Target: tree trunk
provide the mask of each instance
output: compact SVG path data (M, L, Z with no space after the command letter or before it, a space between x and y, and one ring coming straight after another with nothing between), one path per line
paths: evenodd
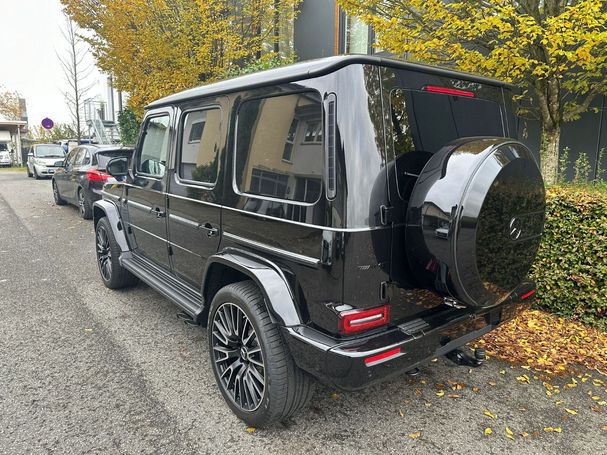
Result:
M548 185L552 185L556 183L558 174L559 146L560 142L560 127L544 125L542 127L540 155L541 161L541 172L545 182Z

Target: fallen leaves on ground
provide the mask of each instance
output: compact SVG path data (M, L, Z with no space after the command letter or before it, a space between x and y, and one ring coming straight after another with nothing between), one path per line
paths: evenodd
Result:
M560 433L562 432L562 428L560 427L545 427L544 430L544 432L553 432Z
M247 427L246 430L248 433L254 433L256 430L256 428L252 427Z
M484 415L492 419L494 419L497 417L493 414L488 410L484 410Z
M491 435L493 433L492 429L488 427L489 428L485 428L484 433L486 435Z
M552 375L561 375L575 373L582 367L607 375L607 333L587 326L578 322L555 316L540 310L527 310L511 321L484 336L478 343L490 356ZM524 375L516 379L523 382L528 382Z
M421 436L421 432L420 431L413 433L409 434L409 438L413 439L414 440L420 437Z

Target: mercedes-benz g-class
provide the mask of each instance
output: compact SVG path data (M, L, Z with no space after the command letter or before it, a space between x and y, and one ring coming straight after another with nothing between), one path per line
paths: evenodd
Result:
M532 153L517 140L510 85L481 77L389 59L361 56L341 56L302 63L202 86L158 100L148 106L131 166L124 157L111 160L106 169L120 182L104 186L104 199L94 204L97 259L102 280L111 289L126 287L139 278L176 303L194 322L207 327L210 361L221 393L234 413L250 425L261 426L289 417L304 406L310 394L312 377L349 391L414 369L435 356L448 355L456 362L477 365L483 355L471 356L458 349L512 318L536 288L526 277L537 251L543 229L545 205L543 181Z

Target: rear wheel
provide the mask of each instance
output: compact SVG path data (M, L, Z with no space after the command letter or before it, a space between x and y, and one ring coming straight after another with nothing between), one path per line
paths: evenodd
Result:
M84 219L91 219L93 216L93 209L92 204L85 191L82 187L78 191L78 204L80 216Z
M101 277L106 287L113 289L118 289L131 286L137 283L138 279L127 270L120 265L119 258L121 251L119 246L115 239L111 226L107 217L103 217L98 221L96 229L96 254L97 262Z
M56 205L66 205L66 201L65 200L61 198L57 185L55 180L52 181L52 185L54 200Z
M312 381L310 376L296 366L277 325L272 322L266 309L263 297L257 286L251 280L228 285L220 290L213 300L209 314L208 335L211 361L217 383L224 398L231 409L241 420L253 427L264 427L274 422L281 421L297 413L307 404L312 392Z

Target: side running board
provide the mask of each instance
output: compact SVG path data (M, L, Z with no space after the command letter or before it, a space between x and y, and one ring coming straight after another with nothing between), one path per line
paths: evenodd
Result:
M120 261L121 265L154 289L177 305L196 322L200 322L199 318L203 310L203 299L200 292L162 269L148 260L140 256L130 252L126 252L120 255Z

